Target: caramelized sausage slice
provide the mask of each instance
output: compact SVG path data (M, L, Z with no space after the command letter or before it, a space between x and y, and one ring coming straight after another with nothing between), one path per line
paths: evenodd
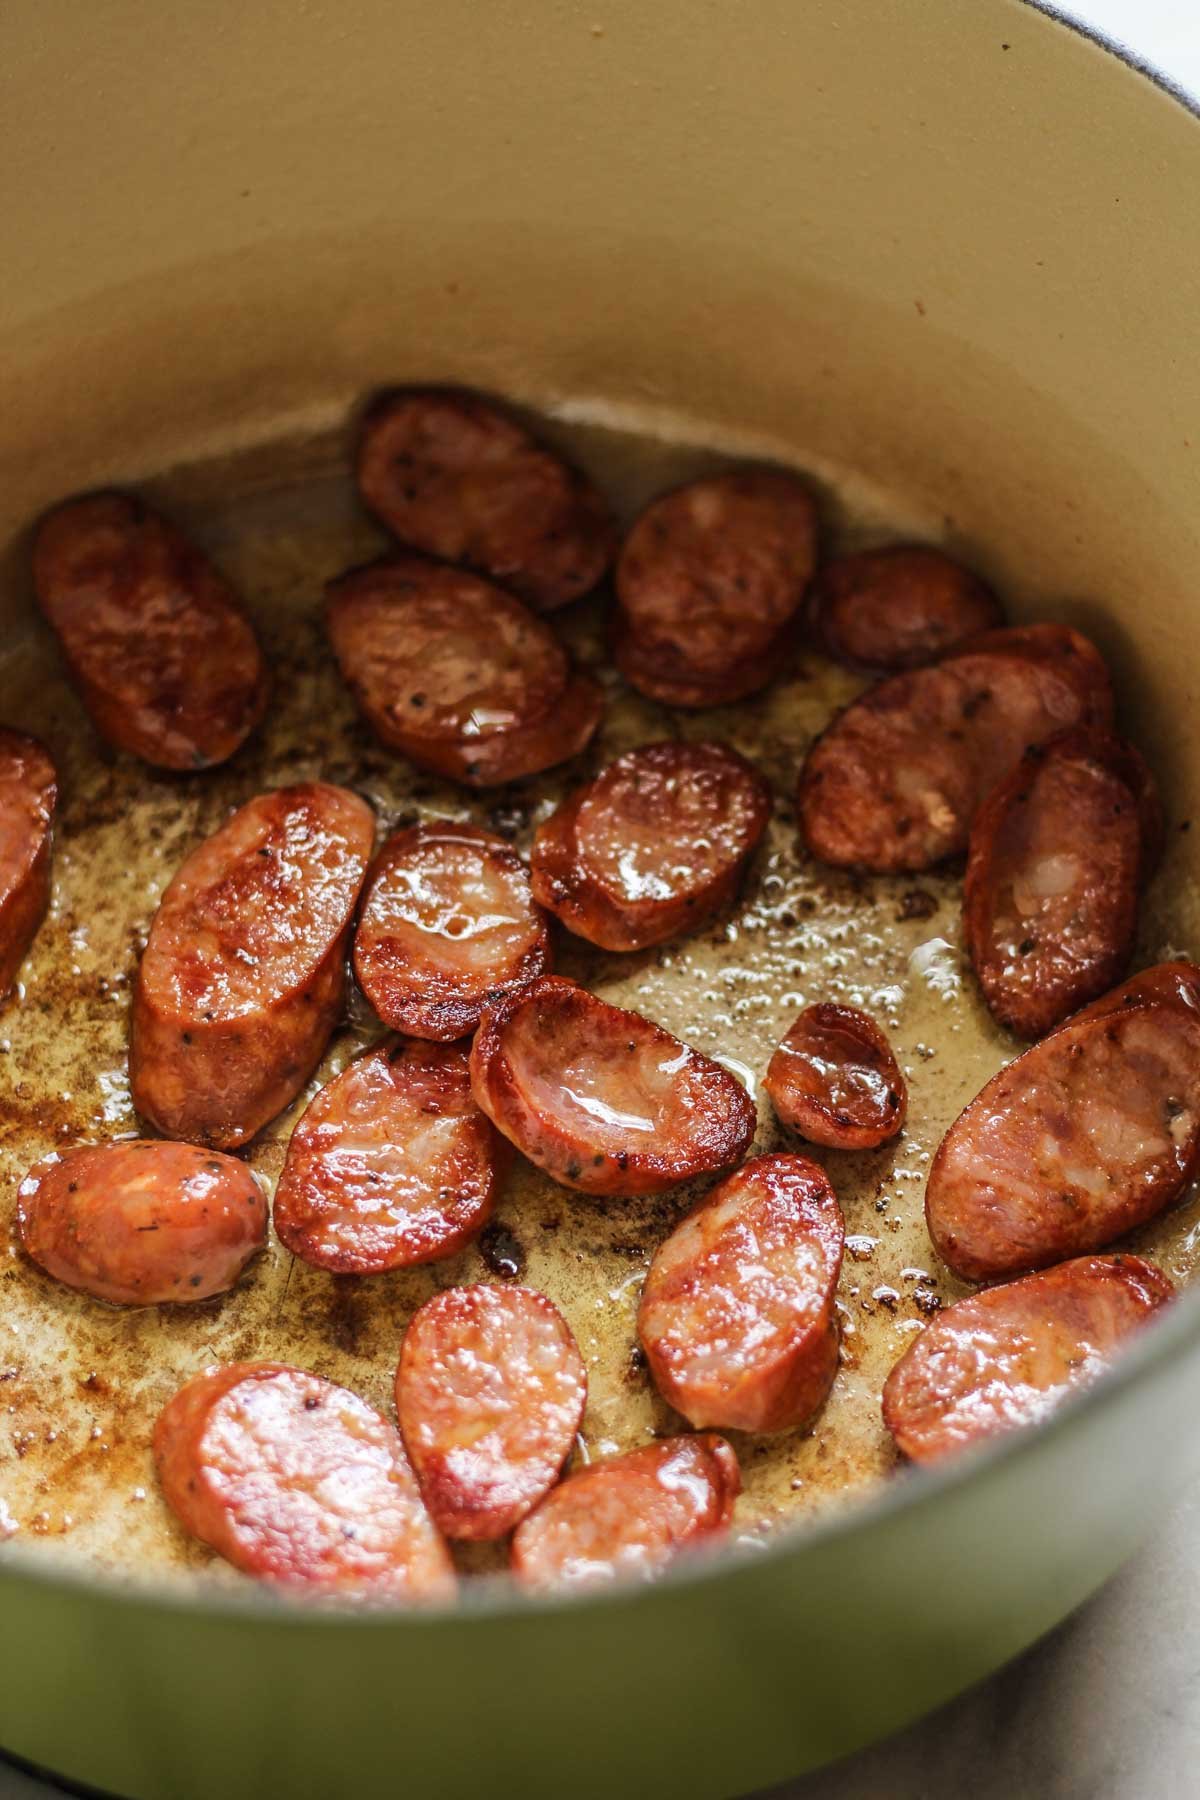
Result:
M608 950L637 950L703 925L733 898L770 815L770 791L765 781L745 759L721 745L670 742L646 746L623 755L572 796L538 829L530 862L534 896L576 934Z
M163 1409L154 1432L154 1456L164 1498L184 1528L246 1574L326 1593L363 1589L390 1599L424 1600L450 1598L456 1585L452 1564L423 1504L397 1430L358 1396L317 1376L286 1365L260 1361L209 1368L182 1388Z
M413 1317L404 1338L396 1378L396 1405L401 1431L427 1505L440 1531L454 1539L491 1540L508 1534L557 1481L574 1443L586 1401L586 1374L575 1339L561 1314L545 1296L527 1287L478 1285L447 1289L426 1302Z
M1200 1157L1200 968L1176 962L1145 971L1035 1045L998 1073L952 1125L933 1160L926 1190L926 1218L932 1241L945 1262L967 1280L987 1280L1046 1265L1102 1247L1160 1212L1180 1196Z
M1171 1282L1155 1267L1136 1256L1082 1257L956 1302L925 1327L891 1371L882 1394L884 1423L904 1455L928 1463L1005 1431L1042 1420L1075 1389L1093 1383L1120 1348L1175 1293Z
M556 1487L519 1526L512 1541L512 1571L521 1582L534 1587L588 1586L620 1578L650 1578L679 1551L726 1533L742 1483L734 1450L720 1436L706 1434L667 1439L585 1468Z
M629 1196L658 1192L697 1175L735 1163L750 1145L756 1122L754 1105L734 1075L638 1014L611 1006L566 979L547 975L485 1007L471 1053L471 1080L476 1102L518 1149L560 1184L595 1194Z
M973 817L983 799L1029 747L1075 725L1108 728L1112 714L1111 684L1101 657L1088 640L1066 627L1043 625L987 633L932 666L891 677L872 688L843 711L809 749L797 796L800 822L809 851L823 862L884 872L918 871L964 851Z
M817 1003L802 1011L771 1058L764 1085L781 1121L809 1141L834 1148L865 1149L877 1147L902 1129L907 1111L907 1088L886 1036L874 1020L856 1008L833 1003Z
M224 762L241 746L265 710L270 686L255 633L231 587L202 553L175 528L140 501L117 493L96 493L64 502L41 521L33 549L33 576L39 604L57 636L70 671L96 727L112 744L164 769L193 770Z
M48 908L50 895L52 826L57 797L55 768L40 742L0 726L0 1003L8 995Z
M155 916L134 990L130 1066L133 1100L139 1112L164 1134L228 1148L244 1143L291 1101L317 1065L341 1010L345 987L345 950L351 919L372 847L374 820L369 806L345 789L322 783L305 783L257 796L191 853L168 886Z
M1135 750L1106 733L1074 732L1032 749L981 806L971 830L964 896L966 944L988 1006L999 1022L1023 1038L1038 1038L1114 985L1127 969L1136 936L1139 888L1152 866L1161 832L1161 815L1151 775Z
M538 440L501 407L477 394L452 389L414 388L383 394L366 416L358 448L357 479L365 503L387 529L402 542L437 558L466 565L499 581L539 610L549 610L578 598L596 585L613 558L616 530L607 506L588 479Z
M387 1025L415 1036L449 1042L475 1031L483 1001L545 972L551 960L547 919L534 901L525 865L504 840L473 825L446 820L423 824L398 832L388 840L368 875L352 955L357 979L372 1007Z
M133 1305L199 1301L232 1287L245 1265L266 1244L267 1202L250 1171L233 1158L189 1145L156 1140L135 1140L81 1146L46 1157L29 1172L18 1189L17 1224L25 1252L56 1280L108 1302Z
M976 635L1001 625L1001 610L992 592L981 580L940 551L927 546L899 545L839 557L821 569L813 588L812 609L816 626L829 655L852 666L887 671L905 670L931 663Z
M458 1047L391 1040L359 1057L315 1095L292 1134L274 1201L274 1226L285 1247L308 1264L339 1273L365 1275L419 1264L454 1254L485 1224L494 1205L499 1145L491 1126L472 1101L466 1050Z
M753 1158L725 1180L673 1231L654 1255L641 1296L638 1333L660 1394L692 1424L762 1433L790 1430L805 1422L825 1401L838 1368L839 1335L834 1305L844 1245L843 1219L829 1179L816 1164L800 1156L772 1155Z

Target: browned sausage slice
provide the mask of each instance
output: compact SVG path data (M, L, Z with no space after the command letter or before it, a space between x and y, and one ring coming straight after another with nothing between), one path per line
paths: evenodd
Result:
M809 851L823 862L884 872L917 871L963 851L979 803L1029 747L1075 725L1108 728L1112 713L1111 683L1101 657L1087 639L1066 627L1045 625L990 632L930 667L896 675L870 689L841 713L809 750L797 795L800 823Z
M52 823L58 794L54 766L40 742L0 726L0 1003L8 995L48 908L50 895Z
M1153 779L1135 750L1106 733L1074 732L1032 749L981 806L971 830L964 896L965 940L987 1004L998 1021L1021 1037L1038 1038L1114 985L1127 969L1136 936L1139 887L1151 867L1162 828Z
M1096 1380L1122 1345L1175 1295L1171 1282L1155 1267L1136 1256L1082 1257L956 1302L925 1327L891 1371L882 1394L884 1423L903 1453L917 1462L931 1462L1002 1432L1043 1419L1073 1391Z
M244 1143L291 1101L317 1065L340 1012L345 991L345 951L351 920L372 847L374 822L370 807L348 790L322 783L305 783L257 796L191 853L168 886L155 916L135 984L130 1060L132 1091L137 1110L164 1134L228 1148Z
M264 1362L209 1368L182 1388L163 1409L154 1432L154 1457L164 1497L184 1528L246 1574L325 1592L364 1588L383 1597L419 1600L450 1598L456 1583L450 1558L427 1513L397 1430L355 1394L317 1376L286 1365Z
M589 480L531 434L503 408L479 395L454 389L416 388L385 393L367 413L358 447L357 480L365 503L397 539L427 554L476 569L508 587L541 611L575 600L595 586L612 560L616 531L608 508Z
M547 975L485 1008L471 1052L471 1085L478 1105L524 1155L559 1183L595 1194L630 1196L657 1192L740 1159L754 1135L755 1105L734 1075L638 1014L611 1006L566 979Z
M241 745L265 711L270 686L256 635L233 590L207 558L174 527L139 500L116 493L96 493L64 502L41 521L34 544L33 573L39 604L58 637L67 664L96 727L113 745L167 769L190 770L225 762Z
M447 1289L426 1302L413 1317L404 1338L396 1378L396 1407L402 1435L432 1517L442 1533L454 1539L491 1540L508 1534L556 1482L574 1444L586 1401L586 1373L575 1339L561 1314L543 1294L526 1287L478 1285Z
M885 1034L874 1020L856 1008L833 1003L817 1003L802 1011L773 1055L763 1084L782 1122L811 1142L842 1149L870 1149L884 1143L903 1127L907 1111L907 1088Z
M952 1125L933 1160L926 1190L926 1219L935 1247L949 1266L967 1279L987 1280L1039 1267L1102 1247L1171 1205L1195 1171L1200 1150L1200 969L1188 962L1151 968L1071 1020L999 1072Z
M381 1020L395 1029L423 1038L450 1041L474 1032L484 1000L545 972L551 960L547 920L534 901L525 864L504 840L473 825L441 819L402 830L387 840L367 878L354 944L354 968L360 986Z
M420 1264L456 1253L484 1224L494 1207L499 1145L491 1126L471 1098L467 1052L461 1047L392 1040L360 1056L315 1095L292 1134L274 1201L274 1227L285 1246L309 1265L337 1272L363 1275Z
M608 950L636 950L702 926L733 897L770 815L770 789L757 771L743 758L719 744L667 742L643 747L620 757L564 803L538 830L530 859L534 896L575 933Z
M845 1239L841 1211L827 1175L814 1163L800 1156L770 1155L752 1159L724 1180L666 1239L653 1258L641 1296L637 1330L656 1384L663 1397L692 1424L764 1433L791 1430L808 1420L826 1399L838 1367L839 1335L834 1305Z
M889 671L910 669L932 662L976 635L1001 625L1000 607L986 584L942 552L927 546L898 545L839 557L824 567L815 580L811 603L817 630L830 655L852 666Z

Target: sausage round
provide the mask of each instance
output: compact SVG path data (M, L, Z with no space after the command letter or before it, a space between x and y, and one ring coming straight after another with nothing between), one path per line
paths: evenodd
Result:
M978 578L942 552L927 546L899 545L839 557L820 570L812 590L811 607L817 631L829 655L852 666L887 671L907 670L932 662L974 636L1002 624L1000 608L990 589Z
M382 1597L421 1600L450 1598L456 1585L451 1560L427 1513L397 1430L358 1396L315 1375L286 1365L261 1361L207 1369L172 1397L158 1419L152 1447L164 1498L184 1528L246 1574L324 1592L365 1589Z
M392 1028L419 1037L449 1042L474 1032L485 1000L547 971L551 958L547 919L534 901L525 864L504 840L474 825L440 820L399 831L387 841L367 877L354 943L353 960L358 983L379 1017Z
M810 748L800 779L797 811L809 851L822 862L882 872L920 871L963 851L979 803L1029 747L1075 725L1108 728L1112 714L1111 684L1102 658L1086 638L1064 626L1043 625L989 632L930 667L899 674L879 683L846 708Z
M955 1302L922 1330L889 1374L882 1397L884 1423L902 1452L913 1461L930 1462L1005 1431L1042 1420L1074 1390L1095 1381L1124 1342L1175 1294L1172 1284L1156 1267L1133 1255L1079 1258Z
M414 1316L404 1337L396 1378L396 1405L401 1432L430 1513L441 1532L454 1539L489 1540L507 1535L556 1482L575 1442L586 1400L586 1373L575 1339L561 1314L544 1295L528 1287L480 1285L447 1289L426 1302Z
M610 951L639 950L701 926L733 898L769 819L771 800L768 784L744 758L721 745L668 742L643 747L622 755L571 797L538 829L530 861L534 896L576 934Z
M0 1003L9 993L48 908L51 885L52 824L58 795L55 769L43 746L33 738L0 726Z
M154 918L134 990L130 1060L132 1094L137 1110L163 1134L227 1148L244 1143L291 1101L318 1063L341 1010L345 988L345 952L351 919L372 847L374 822L370 807L348 790L322 783L305 783L257 796L191 853L168 886Z
M877 1147L902 1129L907 1111L907 1088L885 1034L874 1020L858 1009L834 1003L816 1003L800 1013L773 1055L763 1084L781 1121L806 1139L833 1148L859 1150Z
M18 1188L17 1225L24 1251L57 1281L111 1303L137 1305L201 1301L232 1287L246 1264L266 1243L267 1201L250 1171L236 1159L190 1145L157 1140L133 1140L81 1146L46 1157L29 1172Z
M713 1434L670 1438L587 1467L555 1488L515 1530L510 1561L518 1581L534 1587L587 1586L621 1578L650 1578L679 1551L727 1533L741 1482L736 1456L726 1440Z
M754 1104L734 1075L640 1015L611 1006L564 978L545 976L485 1007L471 1053L471 1081L477 1104L524 1155L560 1184L594 1194L630 1196L657 1192L740 1160L753 1137L756 1121Z
M245 740L265 711L270 687L257 637L233 590L200 550L138 499L105 491L69 500L48 514L39 525L32 553L36 594L97 730L115 746L167 770L194 770L225 762Z
M1148 969L1035 1045L995 1075L949 1130L931 1164L924 1205L931 1238L943 1261L968 1280L988 1280L1039 1267L1100 1248L1163 1210L1177 1198L1195 1171L1200 1151L1200 969L1188 962Z
M274 1200L274 1228L287 1249L310 1265L339 1273L363 1275L420 1264L454 1254L480 1230L491 1214L495 1198L499 1144L491 1126L472 1101L466 1050L460 1047L391 1040L357 1058L315 1095L292 1134Z
M839 1335L834 1305L844 1246L844 1226L837 1199L824 1171L808 1159L787 1154L755 1157L723 1181L682 1222L657 1250L647 1275L639 1307L638 1334L661 1396L693 1425L767 1433L791 1430L808 1420L826 1400L838 1367Z
M415 388L384 393L366 415L357 452L357 481L365 504L396 538L424 553L478 570L503 584L539 610L554 609L590 591L609 567L615 548L615 527L608 508L589 480L520 425L506 410L480 395L453 389Z

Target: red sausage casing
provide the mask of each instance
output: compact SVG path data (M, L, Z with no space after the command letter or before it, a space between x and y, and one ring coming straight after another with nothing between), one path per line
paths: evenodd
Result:
M911 669L932 662L978 634L1001 625L1000 608L993 594L982 581L942 552L928 546L898 545L842 556L822 567L812 587L810 605L816 629L830 655L852 666L887 671Z
M50 898L52 825L57 797L55 767L40 742L21 733L0 727L0 1003L7 996L46 913Z
M874 1148L896 1134L903 1126L907 1111L907 1088L887 1038L875 1020L858 1009L834 1003L817 1003L805 1009L796 1019L772 1057L763 1085L781 1121L810 1141L830 1147L855 1150Z

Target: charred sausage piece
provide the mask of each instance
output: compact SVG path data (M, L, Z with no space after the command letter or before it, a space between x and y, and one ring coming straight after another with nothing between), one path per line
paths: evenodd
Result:
M989 1008L1000 1023L1024 1038L1038 1038L1114 985L1126 971L1136 939L1139 889L1153 865L1162 822L1151 775L1135 750L1106 733L1073 732L1030 750L981 806L971 830L964 896L965 936L971 959Z
M547 975L485 1007L471 1053L471 1080L476 1102L507 1139L558 1183L594 1194L630 1196L657 1192L740 1160L753 1137L756 1121L754 1104L734 1075L638 1014L611 1006L566 979Z
M520 1582L535 1587L590 1586L616 1579L653 1577L676 1553L727 1533L741 1482L736 1456L727 1442L715 1434L670 1438L587 1467L554 1488L518 1528L512 1540L512 1570Z
M450 1598L456 1585L451 1560L427 1513L397 1430L358 1396L313 1374L285 1365L261 1361L209 1368L182 1388L163 1409L154 1432L154 1457L164 1497L184 1529L245 1573L281 1584L326 1593L360 1589L383 1598L419 1601Z
M134 990L130 1063L133 1099L139 1112L163 1134L227 1148L243 1144L291 1101L315 1068L341 1011L345 988L345 951L351 920L372 848L374 820L369 806L345 789L321 783L305 783L257 796L188 856L164 893L152 925Z
M994 1076L948 1131L933 1161L926 1189L926 1219L935 1247L952 1270L970 1280L989 1280L1064 1260L1105 1246L1176 1201L1195 1171L1200 1150L1200 968L1177 962L1145 971L1035 1045Z
M844 1245L843 1217L829 1179L815 1163L799 1156L772 1155L753 1158L725 1180L673 1231L654 1255L641 1296L638 1333L659 1393L692 1424L764 1433L791 1430L808 1420L826 1400L838 1366L839 1336L834 1304Z
M574 1444L586 1401L586 1373L575 1339L561 1314L545 1296L528 1287L480 1285L447 1289L426 1302L413 1317L404 1338L396 1378L396 1407L402 1435L431 1515L442 1533L454 1539L491 1540L507 1535L555 1484Z
M551 960L547 918L534 902L526 866L504 840L473 825L444 820L425 823L396 833L385 844L368 876L354 942L353 965L359 984L379 1017L392 1028L422 1038L451 1041L474 1032L485 1000L545 972Z
M765 781L742 757L720 745L670 742L641 747L616 759L596 779L570 797L538 830L530 860L534 895L574 933L608 950L637 950L702 926L733 898L770 816L770 791Z
M907 1088L886 1036L874 1020L856 1008L833 1003L817 1003L802 1011L771 1058L764 1085L781 1121L809 1141L834 1148L859 1150L877 1147L902 1129L907 1111Z
M494 1206L500 1145L489 1122L473 1103L465 1048L392 1040L355 1059L314 1097L292 1134L274 1201L274 1226L285 1247L308 1264L339 1273L363 1275L416 1265L454 1254L482 1228Z
M614 633L613 660L628 683L647 698L667 707L701 709L732 705L766 687L785 672L791 659L790 628L786 628L763 652L726 665L722 672L701 678L687 671L679 655L669 655L660 647L646 647L618 615Z
M801 776L797 805L808 850L822 862L883 872L920 871L965 850L971 823L983 799L1029 747L1073 726L1109 727L1112 714L1111 684L1101 657L1087 639L1066 627L1043 625L987 633L930 667L896 675L875 686L846 708L810 748Z
M998 1434L1043 1419L1074 1390L1095 1381L1124 1343L1175 1295L1173 1285L1158 1269L1137 1256L1082 1257L956 1302L924 1328L889 1374L882 1396L884 1423L902 1452L913 1461L930 1462Z
M266 1243L267 1203L251 1172L236 1159L194 1146L158 1140L135 1140L81 1146L46 1157L29 1172L18 1189L17 1228L25 1252L56 1280L108 1302L135 1306L200 1301L231 1288L247 1263Z
M811 604L817 631L830 656L851 666L884 671L906 670L930 663L976 635L1001 625L1001 611L993 594L982 581L942 552L930 547L899 545L839 557L822 568L814 584Z
M0 1004L7 997L48 908L51 883L52 826L57 797L56 773L47 752L35 739L0 726Z
M34 544L33 575L40 607L57 635L66 663L97 729L112 744L166 770L194 770L225 762L263 717L270 686L255 632L230 586L204 555L174 527L137 499L116 493L96 493L64 502L41 521Z

